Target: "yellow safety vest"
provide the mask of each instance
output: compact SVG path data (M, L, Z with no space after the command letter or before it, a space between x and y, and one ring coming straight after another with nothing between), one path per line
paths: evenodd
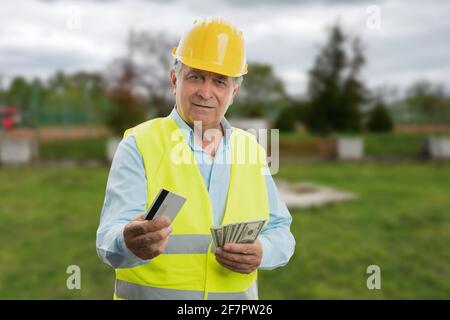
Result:
M153 259L147 264L130 268L116 269L116 281L114 298L119 299L258 299L257 286L257 271L247 274L237 273L223 267L216 261L210 228L213 224L213 214L211 201L193 153L176 123L168 116L147 121L126 131L124 136L134 134L137 147L143 159L147 180L148 208L160 189L164 188L184 196L187 200L172 223L173 229L164 253ZM269 219L269 205L265 177L263 173L266 165L266 157L265 152L252 135L240 129L234 128L230 136L231 150L231 165L230 180L225 211L222 224L258 219Z

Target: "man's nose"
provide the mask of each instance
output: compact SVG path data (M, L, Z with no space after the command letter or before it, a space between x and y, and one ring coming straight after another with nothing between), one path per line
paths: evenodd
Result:
M212 80L206 79L202 84L197 93L203 100L210 100L213 96Z

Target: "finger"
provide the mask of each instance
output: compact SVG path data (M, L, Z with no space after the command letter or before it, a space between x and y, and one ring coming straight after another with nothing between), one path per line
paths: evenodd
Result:
M135 238L136 242L145 244L150 245L154 243L156 243L166 239L172 231L172 227L169 227L153 232L148 232Z
M226 258L220 256L216 256L216 259L223 262L236 268L242 269L247 268L251 268L256 267L256 263L245 263L233 261Z
M161 229L167 227L171 225L171 221L170 218L163 216L164 217L160 217L153 219L155 220L151 220L156 228Z
M154 256L152 256L150 251L148 247L141 247L137 249L137 250L139 254L138 256L142 259L150 259Z
M252 272L255 269L248 267L250 268L243 268L237 267L224 261L218 260L219 263L226 268L235 272L247 274Z
M154 232L170 226L170 219L166 218L164 219L150 220L138 221L134 221L130 223L129 230L130 233L135 236L146 234L150 232Z
M244 244L232 243L228 243L223 247L224 251L227 251L231 253L239 253L249 255L256 255L258 248L256 244Z
M256 255L252 255L236 253L231 253L228 251L221 250L217 250L215 255L219 255L222 258L238 263L252 264L256 263Z
M216 259L221 262L226 263L226 264L238 269L246 269L254 267L254 265L249 263L242 263L230 260L220 256L216 256Z
M160 230L152 232L149 232L138 236L133 239L132 238L132 242L141 247L149 246L155 243L157 243L168 238L168 237L172 231L172 227L170 226Z
M164 240L163 240L151 245L148 250L153 253L153 257L155 257L163 253L165 248L167 245L169 239L167 238Z
M162 241L161 246L163 254L164 252L169 240L167 237L166 239Z
M134 221L144 221L145 220L145 216L144 215L140 215L133 220Z
M139 257L143 259L152 259L163 253L166 246L168 242L168 238L166 238L166 239L154 244L150 245L146 244L145 246L138 248Z
M153 243L151 240L144 236L138 236L140 237L132 238L129 242L129 246L130 246L138 250L147 250Z
M219 264L228 269L235 272L243 273L247 273L247 270L237 268L229 264L228 264L225 262L218 260Z
M145 232L145 229L141 221L135 220L133 220L126 225L124 229L124 236L128 238L139 236Z

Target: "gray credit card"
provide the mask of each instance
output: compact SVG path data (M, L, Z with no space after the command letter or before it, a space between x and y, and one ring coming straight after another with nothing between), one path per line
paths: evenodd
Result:
M169 217L172 222L187 199L166 189L161 189L151 205L148 209L145 215L145 219L151 220L157 217L165 216Z

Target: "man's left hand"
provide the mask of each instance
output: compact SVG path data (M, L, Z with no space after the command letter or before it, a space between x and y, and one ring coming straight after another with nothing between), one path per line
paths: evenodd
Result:
M262 257L262 248L258 239L253 244L247 244L227 243L224 247L216 248L215 253L216 258L219 263L226 268L239 273L249 274L258 268L261 263Z

